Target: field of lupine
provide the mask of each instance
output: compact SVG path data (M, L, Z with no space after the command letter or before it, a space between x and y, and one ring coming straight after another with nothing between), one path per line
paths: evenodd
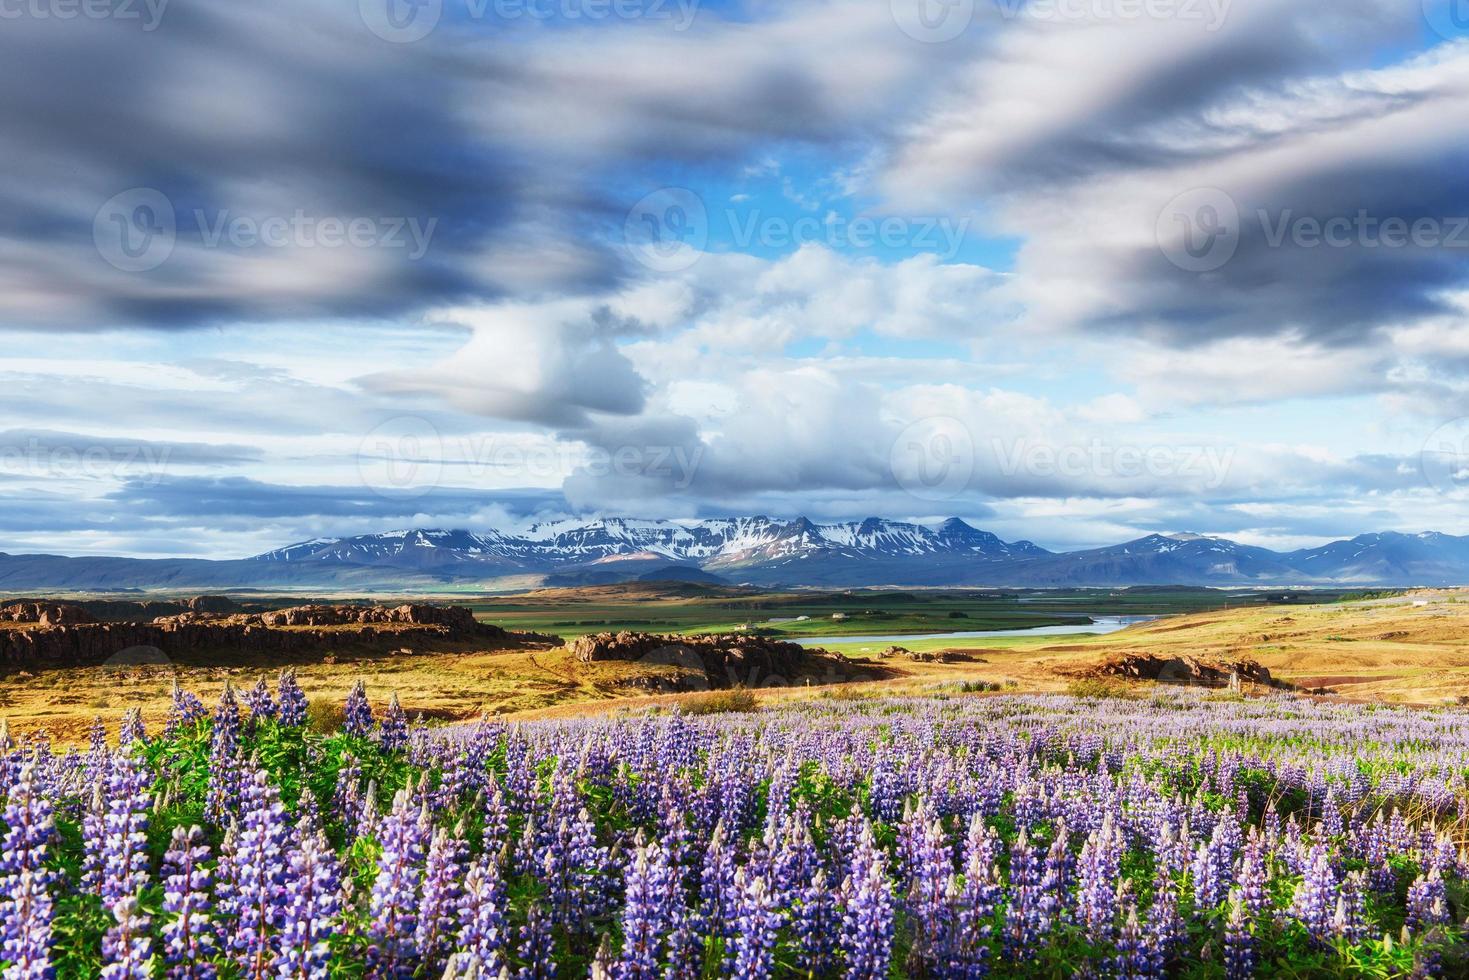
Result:
M1183 693L1146 700L949 696L899 700L817 700L751 714L666 714L431 731L411 725L395 701L375 713L360 687L348 701L341 731L313 731L301 689L290 675L211 708L180 690L167 729L149 733L131 716L112 737L99 724L89 751L58 753L41 737L5 746L0 771L5 797L0 903L5 977L513 977L606 977L1353 976L1462 975L1469 714L1328 705L1296 700L1225 701Z

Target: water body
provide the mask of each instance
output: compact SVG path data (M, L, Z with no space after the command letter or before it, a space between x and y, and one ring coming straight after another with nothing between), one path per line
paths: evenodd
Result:
M788 638L794 643L811 646L857 643L901 645L907 641L987 638L1017 636L1056 636L1113 633L1138 623L1156 620L1160 616L1140 615L1136 616L1096 616L1092 624L1074 625L1053 625L1013 629L916 634L803 637Z

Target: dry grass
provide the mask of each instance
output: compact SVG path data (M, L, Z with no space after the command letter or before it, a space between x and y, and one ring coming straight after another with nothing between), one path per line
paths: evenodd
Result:
M1074 680L1057 672L1122 652L1255 658L1284 680L1306 688L1324 687L1348 699L1427 704L1451 703L1469 689L1469 593L1436 592L1397 600L1220 611L1172 618L1113 634L1049 645L1036 641L968 650L983 660L945 664L885 660L890 679L831 686L794 687L737 692L741 702L756 705L813 697L863 698L884 694L920 694L948 684L955 690L1065 691ZM681 704L696 711L701 698L725 699L732 694L659 696L642 693L650 675L677 673L673 666L609 662L581 664L562 650L469 652L410 655L339 654L335 663L297 664L298 677L311 699L339 703L357 679L364 679L376 704L396 691L409 714L440 720L473 719L484 713L525 717L567 716L616 707L637 710ZM277 666L220 662L208 664L15 671L0 676L0 711L18 733L44 727L61 742L79 742L93 717L115 720L125 708L140 707L151 726L163 723L173 677L212 703L225 682L248 688L262 675L274 679Z

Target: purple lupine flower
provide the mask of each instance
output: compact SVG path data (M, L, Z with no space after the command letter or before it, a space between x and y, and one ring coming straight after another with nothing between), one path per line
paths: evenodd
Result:
M408 744L408 719L400 703L398 695L394 693L381 723L378 736L379 745L384 752L393 753L401 750Z
M3 943L0 947L0 957L11 964L5 975L16 980L41 980L53 974L50 960L53 906L50 889L57 876L44 867L56 836L53 804L40 792L34 766L25 764L10 791L4 813L6 830L0 855L0 927Z
M357 759L350 752L343 752L341 760L341 767L337 773L331 805L331 810L342 823L345 836L349 841L358 836L357 824L363 802L361 789L362 769Z
M172 697L169 718L165 733L172 734L182 728L190 727L207 717L207 711L203 703L197 696L181 687L175 676L172 686Z
M616 980L651 980L659 975L660 945L669 925L667 906L669 877L666 853L661 846L644 842L640 836L625 874L625 895L622 918L624 940L622 952L614 970Z
M268 684L265 678L261 677L254 688L244 696L244 706L249 711L251 720L274 719L277 713L277 709Z
M124 714L123 721L119 733L119 744L120 748L126 748L136 743L145 743L147 739L146 728L142 716L141 709L134 707L127 710Z
M467 858L467 849L462 838L462 828L456 828L453 833L440 829L433 837L426 856L421 898L414 941L419 957L428 968L435 969L443 962L453 930L454 919L461 900L463 871Z
M1178 886L1169 875L1160 874L1155 878L1154 899L1146 924L1149 946L1152 951L1154 972L1161 975L1183 944L1186 936L1186 928L1179 911L1179 897Z
M1323 942L1329 941L1338 898L1338 881L1324 840L1318 840L1311 850L1305 866L1303 877L1296 890L1290 913L1301 922L1313 938Z
M1215 908L1226 898L1232 885L1231 870L1237 828L1230 819L1222 819L1215 826L1209 841L1199 846L1191 868L1196 909L1206 910Z
M1079 862L1080 882L1077 897L1077 919L1095 941L1105 940L1111 936L1118 913L1117 885L1122 855L1122 839L1110 809L1104 817L1102 826L1091 834L1083 846Z
M1004 936L1004 945L1007 956L1014 961L1020 962L1040 937L1042 888L1042 864L1037 849L1029 842L1029 831L1022 829L1011 847L1010 862L1010 901L1007 911Z
M904 872L909 884L905 899L906 919L913 932L912 955L919 962L933 964L937 962L945 941L948 882L953 872L952 860L942 823L926 808L922 806L915 811L914 823L906 849Z
M721 820L716 825L705 852L700 881L699 925L702 932L711 937L734 938L734 912L737 902L735 889L736 861L735 849L728 839L724 824Z
M550 920L537 902L528 909L527 921L521 930L520 957L524 965L515 974L516 980L554 980L557 970L554 955L554 937Z
M369 964L374 975L388 977L412 975L416 955L414 941L418 920L419 893L427 847L432 826L426 808L414 806L411 794L405 789L397 794L392 809L383 819L378 833L382 847L370 900L370 937Z
M997 835L986 826L982 815L977 811L971 816L965 842L961 886L958 879L951 879L948 895L952 921L939 971L942 976L956 980L973 980L988 974L990 949L988 944L992 921L1002 895L996 862L1001 844Z
M775 947L781 923L777 898L772 895L768 879L764 874L752 873L747 868L741 870L736 879L736 891L739 903L737 911L737 933L734 945L734 976L744 978L765 978L773 975Z
M482 976L497 978L506 967L505 954L507 939L507 924L506 917L507 899L498 856L487 852L472 864L466 876L458 910L458 950L454 962L456 967L466 972L473 968Z
M92 791L83 805L81 826L83 852L81 870L81 889L86 895L101 895L103 854L105 850L106 834L105 824L106 808L105 781L97 780L92 785Z
M124 753L117 757L107 781L106 806L102 824L104 834L100 860L100 888L105 907L111 909L123 899L135 898L146 886L148 861L146 832L151 801L148 776L139 761Z
M510 843L509 820L509 812L505 804L504 797L497 780L492 775L486 782L483 809L483 836L486 849L497 852Z
M345 703L343 729L350 736L365 738L371 733L374 723L371 707L368 701L363 680L358 680L350 691Z
M0 957L9 963L4 974L6 980L51 980L55 974L51 960L53 903L49 888L55 876L42 868L25 867L15 874L6 876L3 885L5 897L0 905L0 916L3 920L3 942L0 946Z
M141 909L136 896L130 895L121 898L114 903L111 910L115 923L104 935L102 947L103 959L102 980L151 980L152 942L149 932L150 918Z
M1226 925L1223 957L1227 980L1247 980L1254 976L1258 959L1254 937L1250 930L1248 910L1240 889L1236 889L1231 901L1230 915Z
M289 864L291 884L287 890L286 903L280 929L281 945L279 976L293 980L327 980L331 958L328 940L334 933L336 919L342 908L340 863L318 827L310 826L303 820L298 829L299 845L290 853Z
M308 717L308 701L304 692L298 683L294 669L284 669L279 675L277 685L277 717L279 724L285 727L300 727L306 724Z
M247 775L241 801L241 815L233 849L230 855L231 907L235 917L229 940L230 953L245 977L263 977L277 969L280 943L277 933L283 920L287 897L284 873L289 852L295 849L279 794L264 771L257 770Z
M825 869L817 868L810 880L797 890L798 903L793 912L793 932L799 948L796 957L797 968L805 975L818 976L826 974L835 960L838 952L836 939L839 931L839 915Z
M212 980L217 974L217 968L208 960L217 946L215 927L211 917L209 897L211 876L207 863L211 855L201 827L175 827L163 863L163 911L165 921L162 927L163 950L168 980Z
M1265 843L1262 837L1252 828L1240 858L1237 876L1238 896L1250 918L1258 920L1269 914L1271 903L1268 891L1269 877L1265 857Z
M888 975L894 926L894 913L891 889L884 870L885 858L875 845L871 824L864 820L849 862L850 871L842 889L841 946L846 965L845 976L850 980L882 980Z
M1438 869L1433 867L1426 875L1421 875L1410 885L1407 896L1407 910L1406 925L1416 931L1425 931L1434 926L1447 923L1450 919L1447 890Z
M1114 976L1128 978L1139 978L1162 977L1162 972L1155 969L1156 958L1149 946L1149 938L1140 925L1135 904L1129 896L1122 926L1116 942L1116 953L1113 964Z
M232 686L227 681L215 712L210 739L209 784L206 796L205 817L212 822L221 825L228 823L230 818L238 809L241 790L240 774L241 770L240 750L241 716Z

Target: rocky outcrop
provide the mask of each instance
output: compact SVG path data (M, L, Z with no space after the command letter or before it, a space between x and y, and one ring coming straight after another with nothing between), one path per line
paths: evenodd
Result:
M294 627L359 626L383 624L434 626L457 632L473 633L481 626L467 607L437 606L422 604L405 604L394 607L339 605L308 605L259 614L255 617L262 625L274 627Z
M15 602L0 609L0 621L41 625L46 626L72 624L95 623L96 619L80 606L42 601Z
M581 662L620 661L660 664L681 668L695 681L683 689L785 686L804 682L829 683L865 676L869 671L840 655L819 649L806 648L797 644L743 633L693 636L624 632L587 635L572 640L566 647Z
M467 608L406 605L392 608L361 606L314 606L263 613L227 615L197 611L159 618L147 623L43 623L40 619L24 621L31 625L0 629L0 663L46 666L73 666L128 662L141 649L154 649L165 658L204 653L237 653L243 656L303 656L357 646L388 651L408 647L427 651L444 644L482 643L486 649L526 645L559 643L559 638L508 632L496 626L477 622Z
M1242 682L1273 686L1277 685L1269 670L1256 661L1248 659L1207 661L1193 656L1165 657L1148 654L1124 654L1109 658L1098 664L1069 672L1092 677L1115 677L1172 683L1219 687L1228 685L1234 676Z

